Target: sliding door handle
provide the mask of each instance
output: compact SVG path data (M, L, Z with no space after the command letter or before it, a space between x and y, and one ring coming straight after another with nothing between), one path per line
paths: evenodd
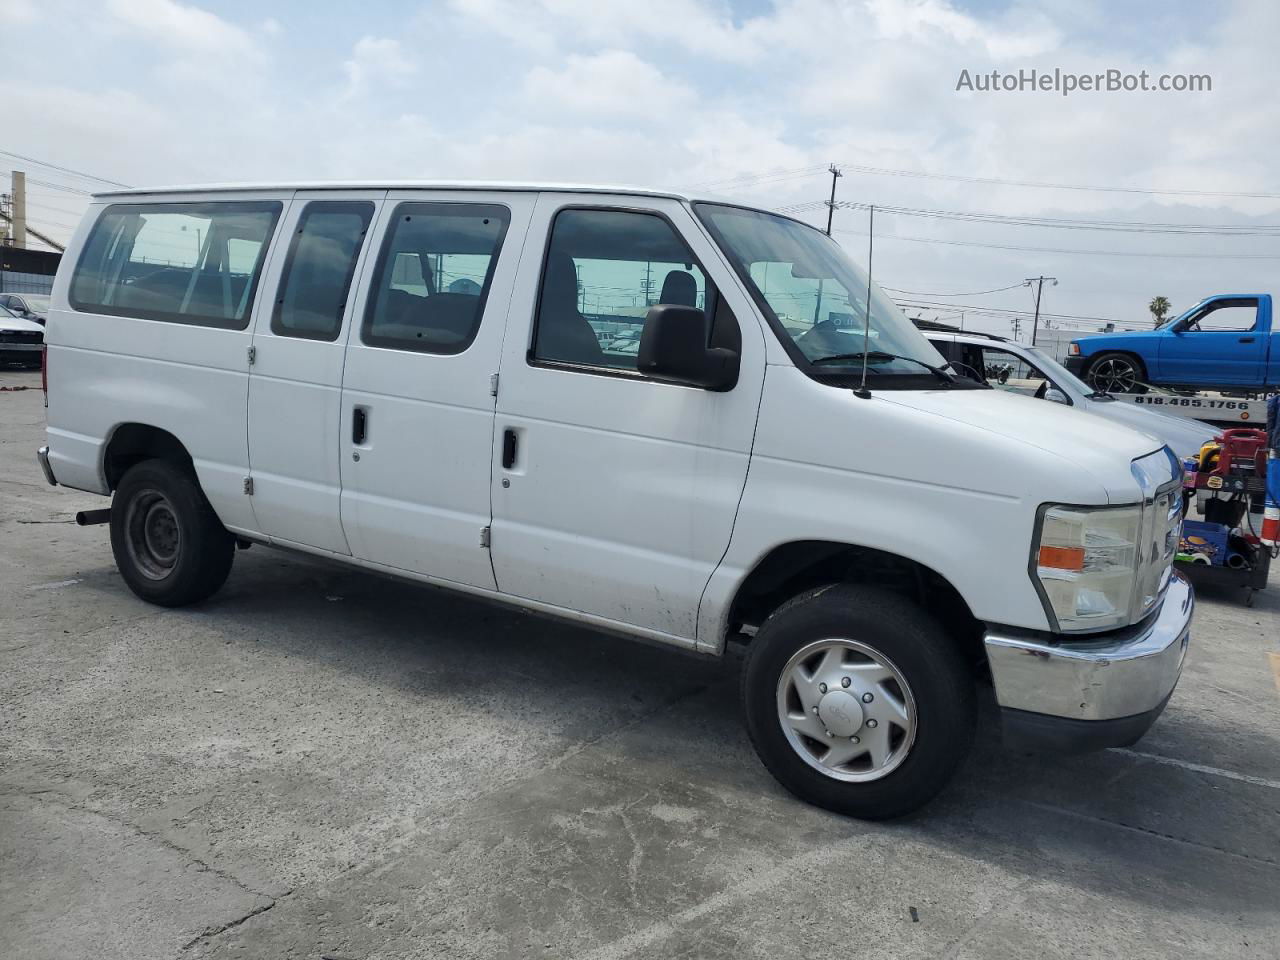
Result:
M368 417L368 413L365 407L357 406L353 408L352 425L352 441L354 445L364 445L367 435Z
M515 465L517 453L517 437L516 432L512 429L508 428L504 430L503 438L502 457L502 465L504 469L512 469Z

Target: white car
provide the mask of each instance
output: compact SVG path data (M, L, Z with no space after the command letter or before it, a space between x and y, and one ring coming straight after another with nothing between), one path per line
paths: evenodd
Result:
M42 326L47 316L49 305L49 296L41 294L11 293L0 293L0 307L22 318L34 321Z
M830 238L807 224L765 211L662 191L576 186L400 182L135 190L95 196L61 263L47 328L47 444L38 455L48 481L115 498L81 520L109 522L112 548L124 582L143 600L171 607L203 601L227 580L238 543L286 548L715 657L733 640L747 643L742 683L746 728L765 766L797 796L841 812L880 819L916 809L950 781L972 744L980 683L992 680L1009 739L1077 749L1132 743L1155 721L1178 680L1190 632L1193 593L1172 568L1181 503L1181 469L1167 446L1127 427L994 391L942 369L945 360ZM624 324L643 328L636 352L602 349L600 334Z
M0 365L18 364L28 366L39 366L43 348L44 328L36 322L15 315L4 307L0 307Z
M1133 428L1151 436L1170 447L1180 459L1198 454L1203 444L1211 440L1219 431L1198 421L1116 401L1111 395L1095 391L1050 356L1039 349L989 334L959 332L955 333L925 329L924 334L958 372L981 379L996 388L1061 403ZM1001 377L992 376L999 369Z

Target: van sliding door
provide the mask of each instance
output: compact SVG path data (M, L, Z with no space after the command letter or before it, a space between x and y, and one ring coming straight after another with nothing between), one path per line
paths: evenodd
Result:
M355 311L351 296L368 255L369 238L386 191L298 191L287 212L281 238L269 268L255 330L249 380L248 429L254 510L260 530L274 541L344 554L350 553L340 516L340 476L341 384L347 328Z
M533 194L395 190L387 195L385 216L374 240L377 261L371 261L347 348L342 387L341 437L342 521L353 555L397 570L488 590L496 588L486 540L491 514L489 483L494 419L494 387L516 268L533 205Z

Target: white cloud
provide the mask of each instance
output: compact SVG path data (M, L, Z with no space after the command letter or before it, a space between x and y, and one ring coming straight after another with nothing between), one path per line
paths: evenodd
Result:
M256 55L258 51L249 34L239 27L199 7L180 3L175 0L107 0L107 10L124 26L151 39L163 41L165 45L219 54Z
M706 55L728 62L747 62L762 56L768 45L768 35L759 28L768 18L754 18L739 26L730 19L727 7L698 0L648 0L644 3L606 2L599 0L525 0L519 4L510 0L451 0L451 7L462 16L519 45L545 53L557 48L574 46L627 47L643 42L656 42L684 52Z
M36 19L36 8L33 0L0 0L0 23L25 24L32 22Z
M538 12L535 6L527 0L449 0L449 7L461 17L464 22L489 38L501 39L519 48L546 55L556 49L557 44L553 32L534 22Z
M20 80L5 127L35 156L131 183L237 179L455 176L695 184L775 171L802 171L734 188L742 200L777 205L826 199L828 162L1009 179L1218 190L1274 190L1270 160L1280 148L1280 71L1269 44L1280 29L1280 4L1240 1L1196 8L1194 28L1169 13L1155 29L1124 6L1101 0L978 4L944 0L779 0L754 18L733 17L725 0L656 0L646 5L590 0L453 0L402 22L399 33L362 37L345 57L328 52L338 24L319 3L306 22L288 22L289 44L274 43L263 11L238 24L197 7L213 0L107 0L91 8L80 0L0 0L0 24L34 62L59 62L57 87ZM961 224L877 214L876 272L892 285L912 290L961 291L1000 286L1037 273L1060 276L1050 310L1105 316L1137 311L1157 292L1182 305L1211 290L1266 287L1279 260L1185 260L1057 255L893 240L894 235L1052 248L1275 253L1268 240L1177 238ZM845 199L914 207L1113 219L1248 223L1280 219L1280 203L1043 190L847 172L838 189ZM1025 67L1091 72L1111 67L1214 74L1214 92L1206 95L1003 93L971 96L954 91L958 72ZM841 211L836 230L864 230L866 214ZM333 136L334 108L355 98L360 108L343 110L344 136ZM994 302L1023 308L1022 289ZM866 238L842 235L860 257Z
M398 40L391 38L365 35L355 44L351 57L343 63L343 70L347 78L347 86L340 98L349 99L365 93L373 84L384 83L402 86L418 69L417 65L406 56Z
M536 67L525 78L524 97L540 112L553 113L565 110L608 116L649 116L659 122L671 112L690 109L696 96L689 87L671 80L655 67L628 51L611 50L595 55L569 55L562 68Z

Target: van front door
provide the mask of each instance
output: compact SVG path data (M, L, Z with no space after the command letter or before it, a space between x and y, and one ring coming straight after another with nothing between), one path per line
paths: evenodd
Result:
M248 430L254 513L259 530L275 541L345 554L350 552L340 519L339 443L341 386L346 333L352 314L351 294L367 253L367 239L385 191L308 191L295 194L263 288L271 293L260 302L253 341L248 393Z
M535 194L407 191L387 194L385 221L376 240L378 255L357 306L358 316L349 338L343 377L341 456L343 525L354 556L388 567L448 582L492 590L495 581L485 541L490 520L490 455L493 439L494 403L493 393L511 290Z
M494 448L492 557L501 592L586 616L591 622L624 624L663 639L692 643L700 597L727 546L746 475L765 369L763 335L735 278L686 208L676 200L599 196L543 194L539 199L527 246L544 254L523 258L503 355ZM740 378L730 391L718 392L653 380L637 371L637 356L648 307L659 302L692 306L712 314L711 344L740 350Z

